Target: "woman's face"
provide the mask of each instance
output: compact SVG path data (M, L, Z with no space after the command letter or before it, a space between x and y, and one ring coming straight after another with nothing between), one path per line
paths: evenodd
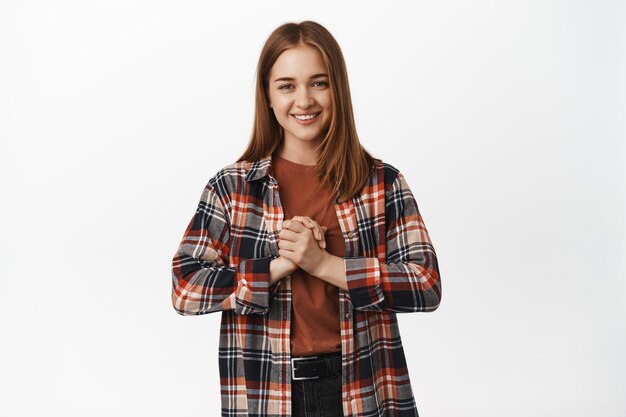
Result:
M332 109L332 95L329 77L321 53L314 47L301 45L284 51L278 58L270 71L269 80L269 101L277 120L284 130L284 140L295 146L308 145L301 142L309 142L309 145L317 145L321 140L330 122ZM302 120L296 116L313 115L312 119Z

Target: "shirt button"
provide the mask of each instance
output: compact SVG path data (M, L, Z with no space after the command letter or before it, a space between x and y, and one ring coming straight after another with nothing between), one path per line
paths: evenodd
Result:
M351 238L356 236L358 234L354 231L350 231L352 232L349 232L348 236L351 237Z
M347 398L348 401L352 401L352 396L348 395Z
M345 318L349 319L353 316L352 315L350 312L345 314Z

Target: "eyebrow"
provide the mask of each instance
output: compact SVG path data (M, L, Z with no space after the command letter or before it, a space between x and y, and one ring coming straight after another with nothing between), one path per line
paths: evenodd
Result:
M274 82L285 81L294 81L295 79L291 77L282 77L274 80ZM328 74L324 73L319 73L311 76L310 79L312 79L322 77L328 77Z

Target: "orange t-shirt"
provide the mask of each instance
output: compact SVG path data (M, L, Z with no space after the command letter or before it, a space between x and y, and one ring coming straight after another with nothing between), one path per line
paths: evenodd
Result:
M299 267L291 276L292 297L291 346L291 356L304 356L341 351L339 311L339 288L306 272ZM274 154L273 159L274 176L278 180L280 201L286 221L296 215L309 217L328 229L325 235L326 251L335 256L343 257L345 253L345 244L335 211L334 196L330 189L322 188L319 180L315 175L315 166L298 164Z

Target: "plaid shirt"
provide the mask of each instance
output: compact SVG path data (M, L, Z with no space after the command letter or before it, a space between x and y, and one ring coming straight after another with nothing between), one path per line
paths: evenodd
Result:
M274 417L291 415L291 362L290 350L291 286L290 275L268 286L270 261L278 256L278 243L283 217L277 182L273 175L271 156L258 161L234 163L221 169L207 184L203 191L195 214L189 223L172 263L172 304L180 315L198 315L222 311L218 355L221 390L222 416L243 416ZM414 198L402 174L389 164L376 159L376 168L358 197L341 203L335 198L335 208L346 246L344 260L348 290L339 289L339 316L342 346L344 416L357 417L418 416L397 321L396 313L431 312L439 306L442 291L436 254Z

